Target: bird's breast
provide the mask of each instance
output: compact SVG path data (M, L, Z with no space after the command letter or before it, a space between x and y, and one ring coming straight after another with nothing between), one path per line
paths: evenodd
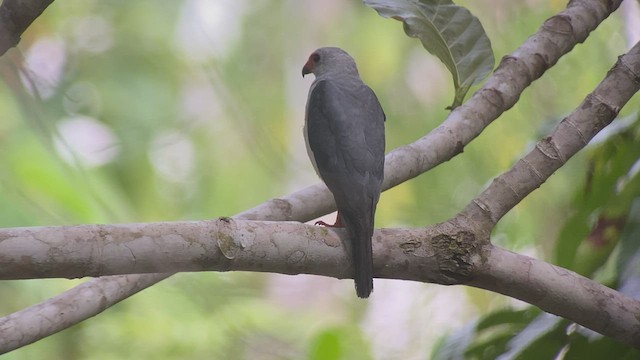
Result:
M307 121L308 116L305 116L305 121L303 131L307 153L316 173L316 174L320 175L318 169L314 154L312 149L311 148L309 140L308 127L308 119Z

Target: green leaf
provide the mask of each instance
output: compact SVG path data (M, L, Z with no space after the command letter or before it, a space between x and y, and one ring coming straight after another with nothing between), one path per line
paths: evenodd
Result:
M431 358L435 360L446 360L492 358L504 352L507 344L515 334L529 324L532 319L539 311L533 307L525 310L517 310L505 309L493 312L471 322L454 332L443 340L433 352Z
M575 336L572 340L568 349L564 356L564 360L597 359L607 359L628 360L640 358L640 351L615 341L608 337L600 336L592 340L582 336Z
M435 360L458 360L464 359L464 355L468 347L470 347L477 335L477 320L474 320L463 327L457 330L452 334L448 336L436 347L430 357Z
M367 360L372 358L369 345L366 341L359 327L355 326L343 325L345 326L334 326L321 330L311 339L308 359L313 360Z
M484 316L478 323L477 330L485 330L506 325L512 326L514 328L523 327L533 320L540 312L535 308L526 308L528 309L520 310L506 309L498 310Z
M316 336L312 344L312 349L310 358L316 360L325 360L342 359L343 347L340 335L340 332L334 329L330 329L322 332Z
M527 359L553 359L564 345L567 337L565 330L568 324L568 321L554 315L543 313L535 319L523 330L510 341L508 345L508 351L500 355L500 360L518 359L522 360Z
M630 210L627 225L622 235L620 243L621 250L616 260L619 277L618 281L619 285L619 291L636 299L640 299L640 245L638 239L640 239L640 196L636 195L637 196ZM640 181L640 175L636 176Z
M589 169L583 186L578 186L571 205L575 210L564 225L559 235L555 251L555 263L589 277L604 263L619 239L633 200L640 194L640 176L633 170L640 158L640 149L637 145L637 133L640 128L640 122L637 114L629 121L623 119L624 127L610 130L608 134L590 146L590 154Z
M462 104L465 96L471 86L480 82L490 73L494 66L495 60L490 41L479 20L464 7L456 5L449 0L363 0L366 5L376 10L381 16L402 21L405 33L409 36L419 38L427 51L436 56L443 62L452 74L455 88L455 98L450 108L452 109Z

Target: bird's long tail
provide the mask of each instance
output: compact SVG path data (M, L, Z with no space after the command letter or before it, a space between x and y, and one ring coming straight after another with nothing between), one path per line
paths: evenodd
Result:
M374 226L373 222L374 216L373 211L369 214L362 216L350 216L343 213L343 219L349 233L352 245L352 255L355 269L354 274L355 287L358 298L368 298L373 289L373 268L372 245L372 238Z

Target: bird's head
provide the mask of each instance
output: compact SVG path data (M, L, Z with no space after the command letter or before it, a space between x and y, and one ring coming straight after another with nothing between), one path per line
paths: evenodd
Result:
M309 57L302 69L302 76L312 73L317 77L327 74L345 74L358 76L357 68L354 59L345 51L336 47L324 47L314 51Z

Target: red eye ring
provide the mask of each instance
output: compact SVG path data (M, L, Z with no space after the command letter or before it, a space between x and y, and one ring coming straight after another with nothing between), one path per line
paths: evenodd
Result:
M311 56L311 60L315 63L319 62L320 60L320 55L317 53L313 53Z

